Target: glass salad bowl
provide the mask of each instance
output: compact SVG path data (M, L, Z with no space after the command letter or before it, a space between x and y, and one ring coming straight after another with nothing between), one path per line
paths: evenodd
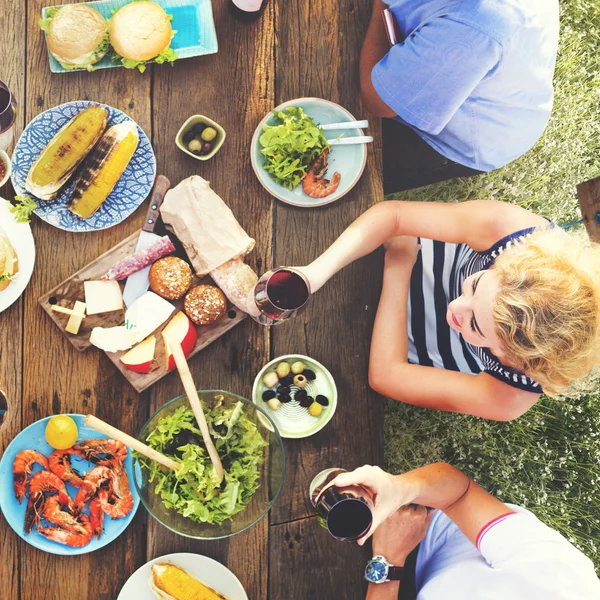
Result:
M142 456L136 456L134 481L142 502L151 515L163 525L179 535L199 539L218 539L233 536L251 527L263 518L273 506L282 488L286 464L283 442L275 425L266 412L251 402L233 393L217 390L206 390L197 392L204 408L212 437L223 464L225 477L220 486L214 478L214 470L208 458L186 396L181 396L166 403L146 423L139 435L140 440L182 464L180 471L172 471Z

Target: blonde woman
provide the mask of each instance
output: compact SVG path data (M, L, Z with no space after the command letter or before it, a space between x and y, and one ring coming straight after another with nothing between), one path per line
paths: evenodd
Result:
M511 204L492 201L474 201L457 204L405 202L383 202L366 211L317 260L302 269L315 292L341 268L384 245L385 253L383 288L373 330L369 371L370 385L381 394L418 406L505 421L521 416L536 402L543 392L553 397L567 391L571 384L589 375L600 363L600 249L568 235L543 218Z

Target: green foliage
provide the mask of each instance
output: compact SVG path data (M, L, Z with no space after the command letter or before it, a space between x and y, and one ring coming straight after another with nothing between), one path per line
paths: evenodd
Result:
M393 472L405 471L430 462L444 460L464 470L500 499L527 507L543 521L560 532L590 557L600 570L600 396L592 393L560 402L544 398L522 418L510 423L496 423L470 417L423 410L389 400L386 412L386 467ZM561 0L561 39L555 77L555 102L552 117L544 135L529 153L502 169L473 178L441 183L393 196L399 199L457 201L488 198L515 203L563 224L580 218L575 185L600 174L600 4L600 0Z

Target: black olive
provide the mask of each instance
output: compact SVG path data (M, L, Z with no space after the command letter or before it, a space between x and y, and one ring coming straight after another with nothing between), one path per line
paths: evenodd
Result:
M296 391L294 395L294 399L299 402L300 402L308 396L308 395L307 391L303 389L300 389Z
M279 395L278 399L283 403L287 403L291 401L291 396L288 394L281 394L283 395Z
M293 383L293 375L287 375L279 380L280 385L286 387L290 387Z
M317 402L323 406L327 406L329 405L329 401L327 397L323 395L317 395L316 398L316 402Z
M195 134L194 134L193 130L189 130L183 134L182 138L184 143L188 143L193 139Z
M316 373L315 375L314 371L305 369L302 373L309 381L315 380L316 378Z
M290 388L287 386L280 386L276 389L279 394L288 395L290 394Z
M203 123L197 123L197 124L193 126L192 131L194 136L200 136L204 130L205 129L207 128L207 125Z
M314 401L314 398L308 395L300 401L300 406L304 408L308 408Z
M262 397L263 401L267 402L269 400L276 397L276 392L273 390L265 390L267 391L263 392Z

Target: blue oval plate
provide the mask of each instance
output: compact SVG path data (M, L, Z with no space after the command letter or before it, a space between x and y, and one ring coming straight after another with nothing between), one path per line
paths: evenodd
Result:
M94 538L86 547L74 548L51 541L38 533L35 527L29 535L24 533L24 519L27 501L26 497L20 505L13 492L13 463L17 454L24 449L33 449L48 457L53 450L45 438L45 426L51 417L47 417L32 424L19 433L8 446L0 462L0 507L8 523L21 538L31 545L46 552L59 555L77 555L92 552L106 546L114 540L125 530L132 520L138 508L140 499L133 482L133 459L129 451L125 464L134 500L133 508L127 516L121 519L113 520L106 515L104 521L104 531L100 539ZM84 425L84 416L71 414L77 425L79 432L78 440L91 439L103 439L108 437ZM72 465L81 472L86 472L94 465L84 460L73 456ZM67 484L67 490L72 499L76 496L77 488ZM34 467L34 473L42 470L37 463Z
M48 223L60 229L76 232L85 232L105 229L116 225L124 220L136 210L150 193L156 174L156 160L150 141L142 129L138 125L139 141L138 146L131 160L109 196L96 212L87 219L82 219L67 209L67 202L71 195L77 172L61 190L58 196L52 200L36 200L38 207L34 213ZM108 127L130 119L126 114L112 107L84 100L79 100L60 105L43 112L32 120L26 127L15 148L12 159L12 174L11 179L16 193L20 195L30 195L25 189L25 183L30 169L43 150L54 136L72 117L91 104L99 104L109 110Z
M324 198L313 198L304 193L301 184L293 190L289 190L273 180L268 172L264 170L263 166L265 159L261 152L259 138L263 131L263 124L276 125L277 119L271 111L259 124L254 133L251 144L251 162L256 175L263 187L272 195L282 201L292 205L304 208L308 208L325 205L338 200L352 189L360 178L366 165L367 153L366 144L361 144L342 146L331 146L327 176L332 176L337 170L341 175L340 184L334 193ZM307 115L313 118L317 124L323 124L356 121L355 117L348 111L334 102L317 98L299 98L284 103L276 107L274 111L279 111L289 106L302 107ZM345 137L351 137L365 135L362 129L325 131L327 139L335 139L341 134Z

